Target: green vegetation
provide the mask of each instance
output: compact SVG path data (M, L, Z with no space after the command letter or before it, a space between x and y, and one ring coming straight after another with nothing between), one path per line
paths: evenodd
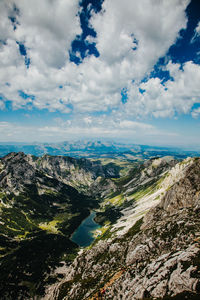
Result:
M144 185L137 189L137 191L135 191L132 195L131 193L128 197L130 201L131 200L137 201L143 197L147 195L153 194L156 190L157 184L153 183L155 184L148 185Z
M31 295L40 295L44 293L43 286L46 279L46 274L59 263L60 260L64 253L68 255L73 254L73 249L75 249L75 245L69 239L64 236L56 234L46 234L42 231L34 234L31 239L27 239L18 243L16 248L12 244L12 251L1 259L0 286L1 293L5 299L18 299L21 292L29 299ZM26 284L21 285L22 281Z
M108 158L99 158L97 159L90 159L93 161L99 161L104 166L112 166L113 168L118 167L120 169L119 172L120 177L123 177L127 175L133 167L136 164L126 159Z
M60 261L64 260L68 263L72 261L77 254L77 245L68 239L72 233L80 224L84 218L88 216L90 210L98 207L98 202L92 198L79 193L77 190L53 178L47 177L44 172L36 172L35 177L32 184L24 184L23 191L17 195L0 191L1 204L0 205L0 289L1 295L4 295L4 299L22 299L21 295L29 299L43 294L45 282L56 280L49 275ZM39 192L36 183L37 179L42 184Z
M122 194L118 194L118 193L117 191L117 195L111 198L110 197L105 199L103 203L105 204L103 205L106 205L110 203L111 203L116 206L119 206L124 202L125 198Z
M59 289L59 291L58 300L61 300L67 295L71 288L73 284L77 283L77 282L81 284L82 290L82 294L77 295L77 300L82 300L83 298L84 292L87 291L98 284L100 280L100 277L88 277L84 279L83 280L80 274L79 274L75 276L73 280L63 283Z
M124 236L125 239L128 238L135 236L136 234L140 232L141 225L143 224L143 218L142 218L138 220L129 230Z
M0 262L1 266L0 271L0 282L5 284L0 284L1 293L7 298L18 299L21 292L28 298L36 295L40 295L44 292L43 287L48 273L63 259L69 263L75 257L77 253L75 244L69 240L69 236L89 213L88 207L92 208L97 204L94 200L80 194L72 188L64 186L59 192L49 192L39 195L35 187L31 185L25 192L17 196L12 194L4 195L3 202L9 203L11 200L13 205L9 207L1 206L0 249Z
M39 223L38 227L43 230L45 230L50 233L59 233L59 231L57 225L60 222L57 220L53 220L53 221L41 223Z
M160 185L163 180L163 178L160 179L156 181L155 179L154 179L147 183L148 184L141 185L137 188L136 188L134 192L130 193L131 192L127 193L125 188L123 193L123 189L121 189L121 192L117 191L108 195L106 199L101 203L102 209L104 209L111 204L116 207L121 207L125 208L130 206L134 201L138 201L139 200L145 196L153 194L158 188L159 190Z
M139 174L140 174L142 168L140 164L136 163L135 163L132 168L131 168L126 176L123 176L119 178L115 179L114 180L116 184L120 187L122 187L126 184L132 179Z
M0 228L0 233L8 235L10 237L16 237L20 238L23 236L27 236L28 233L37 229L37 226L29 220L24 212L17 208L8 208L2 207L1 209L1 213L0 220L2 224Z
M116 222L116 220L120 218L122 215L122 214L119 209L119 208L111 206L107 205L109 206L106 206L104 211L100 212L97 212L96 215L95 220L98 224L103 225L107 222L112 224Z

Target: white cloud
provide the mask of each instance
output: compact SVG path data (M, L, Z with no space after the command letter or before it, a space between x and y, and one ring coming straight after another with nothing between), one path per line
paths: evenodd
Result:
M0 1L0 11L1 15L0 22L0 46L1 44L1 43L6 41L9 38L14 38L13 26L9 18L7 17L12 17L13 15L13 6L11 2L9 1Z
M16 123L0 122L0 140L3 141L13 141L11 140L26 142L31 142L35 140L42 142L55 142L72 139L87 138L96 138L97 136L102 139L108 138L112 139L114 136L118 139L129 141L134 143L141 142L142 138L144 138L148 141L152 141L155 142L159 135L162 139L164 135L165 137L174 138L177 134L161 130L150 124L139 122L135 122L128 120L123 120L119 125L117 120L113 120L108 117L104 116L102 123L100 119L90 118L89 127L85 119L80 117L79 121L66 122L56 118L56 120L50 124L43 126L23 126Z
M150 130L154 129L154 127L152 125L144 123L128 120L124 120L120 122L119 125L120 128L129 129L135 129Z
M200 21L199 21L197 26L195 30L196 33L199 37L200 33Z
M192 115L194 118L198 118L200 115L200 107L197 108L192 111Z
M173 116L177 113L184 114L189 113L194 103L200 103L200 66L189 61L183 65L182 70L180 64L174 64L170 62L169 63L166 68L170 73L174 80L168 80L164 85L159 78L150 78L147 82L139 84L131 84L128 94L129 100L126 105L127 112L133 115L138 116L138 115L143 116L152 115L156 117L169 117ZM140 88L144 92L140 93Z
M42 68L46 67L51 68L62 68L65 64L68 57L68 49L70 48L71 42L75 37L75 36L81 32L78 16L76 16L78 11L78 1L64 0L53 1L45 0L42 1L38 0L18 0L17 2L20 12L18 19L20 26L17 27L16 34L16 38L24 43L28 50L27 50L32 62L37 68L43 72Z
M140 79L147 72L149 72L158 59L165 54L169 48L176 40L180 29L186 27L186 22L185 9L189 1L180 0L170 1L162 1L146 0L142 1L118 0L108 0L103 2L103 13L94 15L91 23L97 33L97 48L101 54L101 59L111 66L119 64L118 69L122 76L129 80L136 79ZM133 52L132 48L137 48Z
M27 102L17 94L20 89L25 92L36 96L36 101L31 104L41 109L46 108L51 111L58 110L65 112L69 112L69 110L65 105L60 103L62 94L59 94L58 87L66 77L61 68L65 66L68 60L68 51L75 36L81 32L79 19L77 15L79 7L79 1L61 0L55 1L43 0L45 1L33 0L28 1L22 0L17 1L17 7L20 13L15 16L18 23L16 30L14 31L8 18L13 13L14 1L11 0L7 1L3 0L1 3L1 15L0 28L4 31L4 27L8 28L3 37L5 43L0 46L0 67L1 91L7 99L13 101L13 106L15 109L26 106ZM24 58L19 51L19 47L16 42L19 42L25 45L27 53L27 57L30 58L31 64L28 70L25 65ZM55 76L58 77L64 75L63 80L55 80ZM8 87L7 83L11 84Z
M0 100L0 108L1 110L5 109L5 105L3 101Z
M90 117L84 117L84 119L83 119L86 124L88 125L92 123L92 118Z
M20 11L19 15L15 14L18 24L15 32L7 18L13 11L14 0L3 0L0 5L2 9L0 27L4 33L3 39L7 42L0 49L0 72L1 92L5 98L11 100L15 109L34 106L40 109L46 108L50 111L58 110L65 113L70 113L72 107L75 113L79 112L106 111L110 109L123 109L121 103L121 89L132 84L132 80L139 81L144 75L149 73L158 59L165 54L178 37L179 30L186 27L185 9L190 0L174 0L166 1L144 0L139 1L127 0L104 0L103 5L103 13L93 14L91 25L97 33L96 44L101 57L90 56L84 59L82 63L78 66L69 61L68 51L75 36L81 32L79 20L77 16L79 5L79 0L42 0L18 0L16 3ZM20 55L16 41L23 43L27 50L27 56L31 59L31 64L28 70L24 63L24 57ZM21 98L17 92L22 89L25 93L35 96L35 100ZM141 98L141 103L136 105L136 111L140 112L140 108L144 106ZM154 113L161 114L161 110L156 105ZM93 42L94 38L88 37L88 42ZM147 107L145 113L149 112ZM135 51L131 50L135 47Z

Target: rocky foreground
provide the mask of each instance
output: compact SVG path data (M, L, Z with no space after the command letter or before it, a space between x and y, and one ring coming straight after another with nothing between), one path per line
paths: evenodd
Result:
M91 299L98 299L98 292L104 288L106 290L104 299L178 299L200 299L200 185L200 158L192 158L179 163L168 172L163 180L160 188L162 191L159 203L153 208L143 217L138 220L128 231L124 230L122 234L116 235L116 230L109 229L109 234L105 235L89 249L82 252L74 261L70 266L63 266L62 270L64 277L59 283L47 287L44 299L68 299L72 300Z

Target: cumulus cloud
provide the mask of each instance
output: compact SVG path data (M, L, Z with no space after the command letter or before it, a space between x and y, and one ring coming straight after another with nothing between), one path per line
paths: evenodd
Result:
M78 0L46 0L42 1L36 0L8 0L4 0L0 2L1 13L0 26L4 43L0 45L0 73L1 91L4 100L12 100L14 110L23 107L45 109L52 111L60 111L64 113L72 113L114 110L118 109L123 110L121 102L121 89L129 86L129 96L128 101L132 107L134 93L137 93L137 87L141 79L151 71L154 65L160 57L166 54L169 48L179 36L179 31L186 27L187 19L185 13L189 0L158 1L154 0L143 0L139 1L127 0L104 0L101 13L93 13L90 24L97 33L97 38L87 37L87 43L95 43L100 56L87 56L79 66L70 61L68 53L75 36L81 32L80 23L78 13L80 9ZM160 108L161 104L155 101L156 106L150 110L151 103L147 100L148 106L143 113L151 113L165 116L164 109ZM134 105L139 114L144 106L144 98L137 95ZM26 55L20 55L19 46L16 42L20 43L25 46ZM162 105L173 111L173 106L165 98ZM19 91L23 91L27 95L32 95L32 97L22 97ZM28 69L25 63L25 57L31 61ZM157 82L157 92L163 89ZM136 85L136 91L132 91L134 87L133 80Z
M180 64L174 64L170 61L166 67L166 68L170 73L172 80L170 79L163 84L159 78L151 78L147 81L140 84L131 84L128 94L129 101L127 102L126 107L126 111L137 116L151 115L155 117L173 117L176 113L181 114L185 114L190 112L192 107L196 103L200 103L200 66L190 61L181 66ZM192 114L194 117L195 113Z
M0 24L1 32L5 32L1 39L4 43L0 46L1 91L5 99L11 100L15 109L26 106L27 102L24 98L19 96L19 89L28 94L34 95L36 100L31 105L41 109L46 108L51 111L60 110L64 112L69 112L64 98L62 104L60 101L62 95L57 92L59 86L63 81L54 79L63 75L62 69L66 64L69 58L68 52L76 35L81 32L79 19L77 15L79 7L78 0L73 1L67 0L49 1L29 0L31 1L20 0L16 2L14 0L4 1L1 1L1 19ZM30 65L28 70L25 64L24 56L20 54L19 48L19 44L22 44L25 50L27 58L30 59ZM17 24L13 27L13 22ZM6 32L3 28L7 28Z
M108 0L103 2L103 12L100 14L94 14L91 23L97 34L97 48L101 55L101 59L111 66L118 63L120 72L122 77L127 76L127 79L140 79L147 72L149 72L158 59L166 53L169 48L175 41L181 28L185 28L186 22L185 9L189 2L184 0L166 1L156 1L152 0L144 1L136 1L124 0L123 2L119 0Z
M8 39L10 39L14 38L13 26L11 21L10 18L15 16L14 15L13 4L9 1L1 1L0 4L0 10L1 14L0 23L0 45Z
M39 70L42 72L44 67L60 69L64 66L68 57L68 50L70 47L71 43L75 36L81 32L80 27L80 23L77 15L78 9L78 1L62 0L57 1L53 0L52 1L46 0L41 1L39 0L32 0L28 1L24 0L20 0L16 2L20 12L17 18L19 25L15 31L15 35L17 40L24 43L27 49L28 55L31 59L32 64Z

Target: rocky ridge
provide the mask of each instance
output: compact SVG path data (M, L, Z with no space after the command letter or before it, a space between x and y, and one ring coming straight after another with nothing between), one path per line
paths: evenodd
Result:
M92 185L96 182L94 181L100 182L101 178L112 178L119 177L120 168L111 163L103 166L99 161L92 161L85 159L78 159L62 156L53 156L45 155L41 157L37 157L30 155L26 155L22 152L17 153L11 153L1 159L0 187L5 188L9 191L16 193L23 190L24 184L30 184L35 182L39 185L39 181L35 181L41 173L47 177L56 179L63 183L71 186L82 192L89 194L92 194Z
M199 218L200 208L200 158L192 158L184 161L176 165L165 177L162 181L162 185L163 193L157 206L153 208L142 218L137 221L128 231L123 234L116 236L111 232L106 236L92 246L91 249L86 250L75 259L71 266L64 268L64 274L65 278L61 280L59 284L48 287L46 291L46 296L42 299L98 299L97 293L101 288L105 287L106 291L104 299L150 299L154 298L195 299L199 299L200 295L200 222Z
M111 232L116 231L116 234L119 235L126 233L134 224L138 220L147 213L150 208L155 207L159 203L161 198L165 192L167 188L171 185L173 181L178 180L178 176L182 173L182 168L178 171L176 177L176 171L171 171L179 167L178 161L172 157L155 158L150 160L145 161L144 164L136 165L131 171L129 175L124 178L114 180L119 192L117 196L115 191L115 196L113 199L111 195L106 195L105 199L101 205L107 207L107 205L114 205L120 208L121 217L117 221L111 228ZM171 172L174 172L172 176Z

